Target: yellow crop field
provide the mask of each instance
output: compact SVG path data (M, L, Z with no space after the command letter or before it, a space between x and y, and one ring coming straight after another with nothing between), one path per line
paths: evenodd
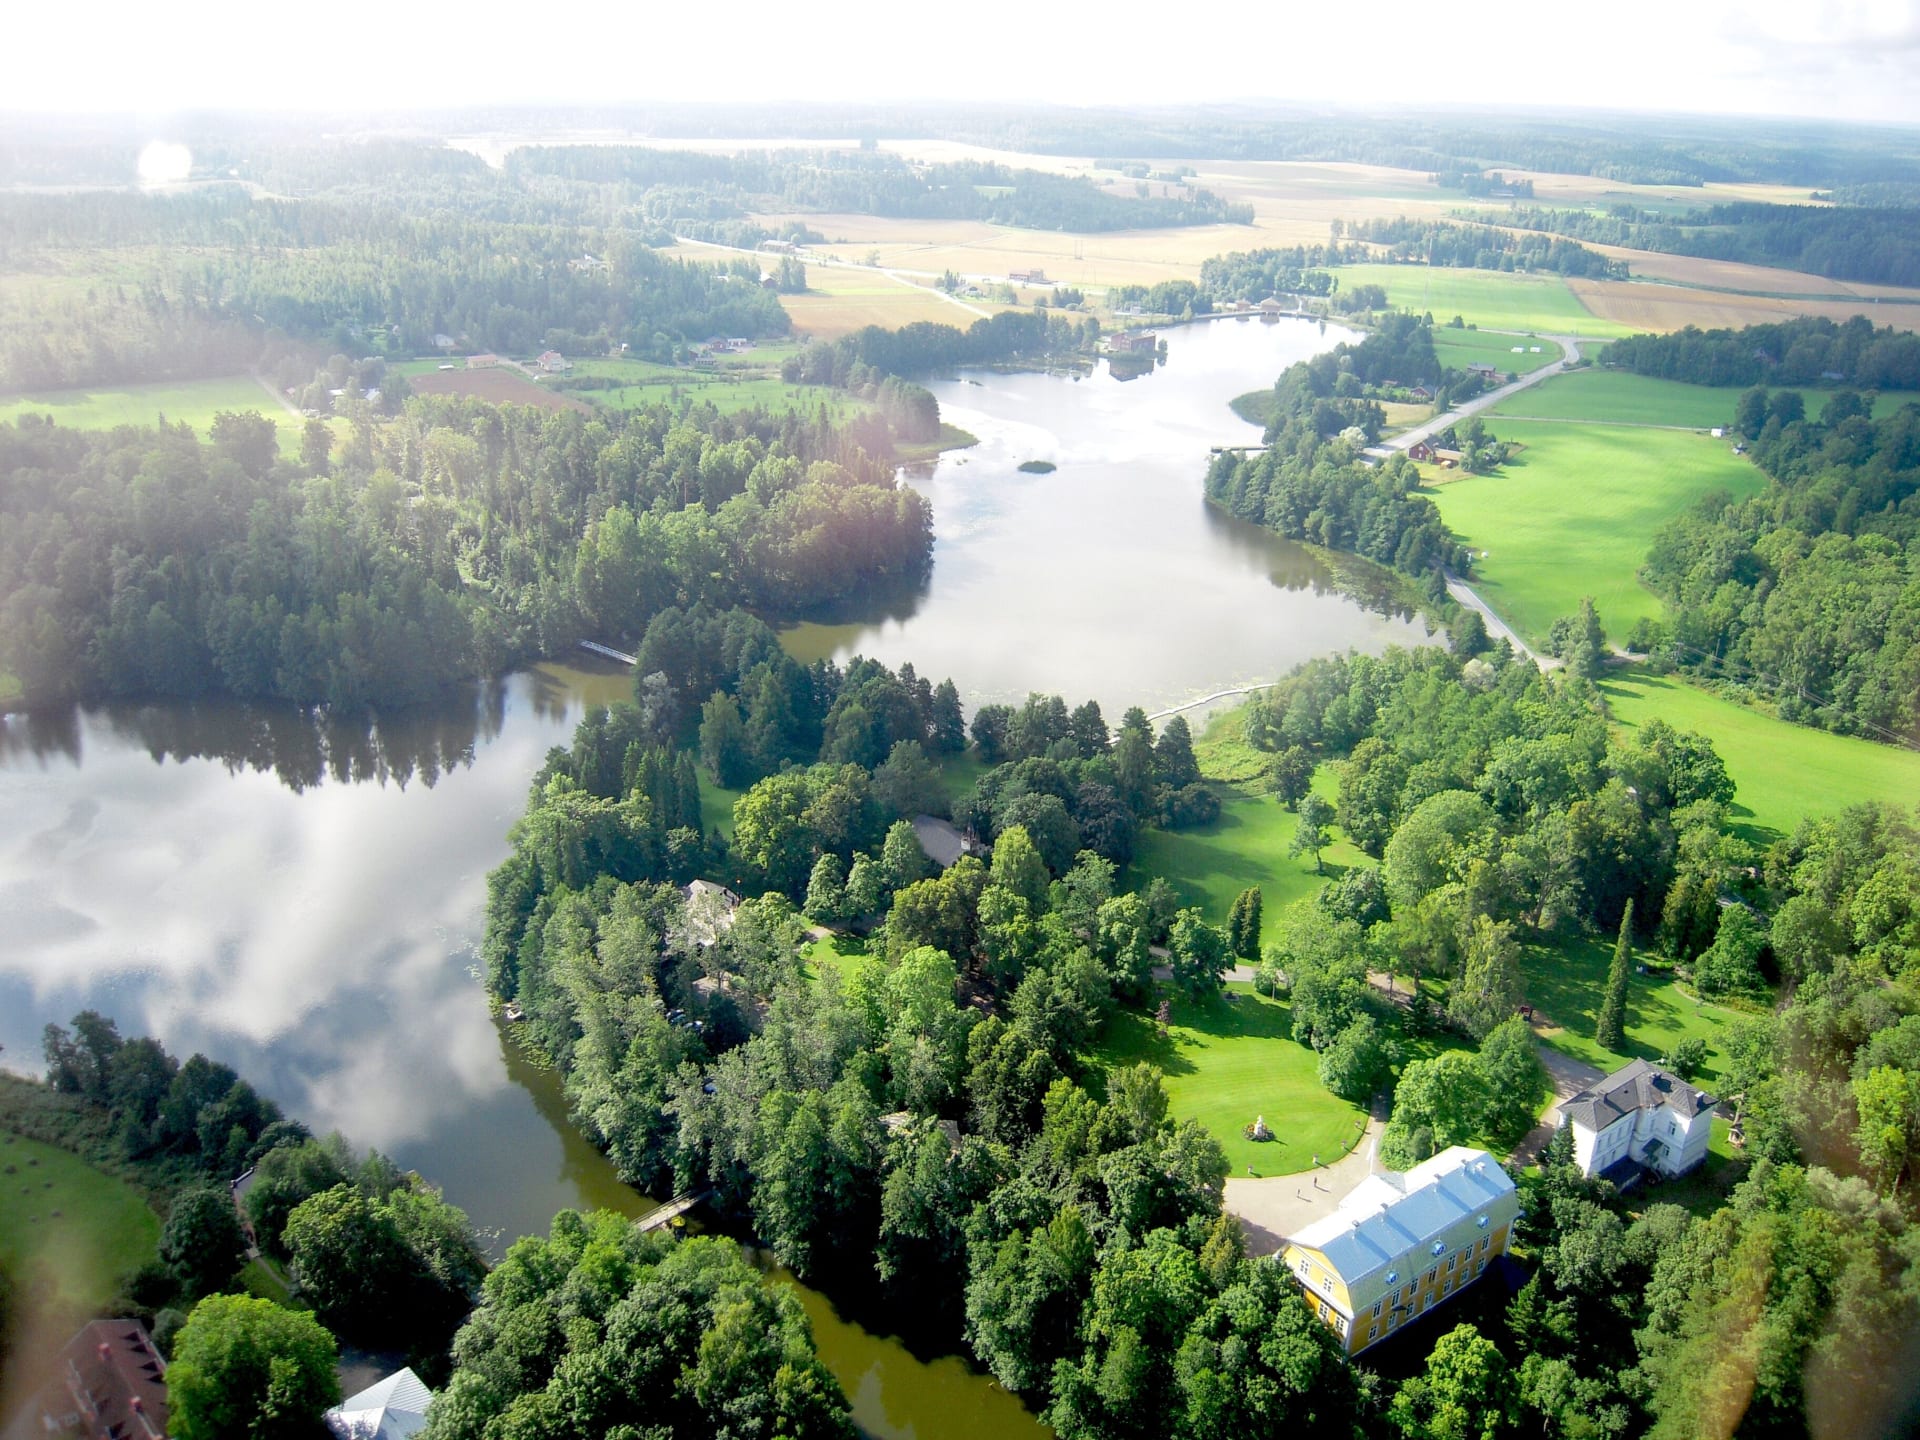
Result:
M1864 314L1876 324L1920 331L1920 301L1865 298L1822 300L1794 300L1762 296L1721 293L1647 282L1570 279L1567 284L1594 315L1635 329L1663 333L1694 325L1704 328L1738 328L1799 315L1822 316L1841 322L1856 314Z
M928 289L889 276L877 269L815 264L807 266L808 293L782 296L780 301L792 319L796 330L821 339L833 339L871 325L894 328L921 321L966 328L982 315L1000 307L958 303Z

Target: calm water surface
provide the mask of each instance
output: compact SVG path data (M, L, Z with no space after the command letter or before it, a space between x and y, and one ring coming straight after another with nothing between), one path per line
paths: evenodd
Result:
M185 1055L197 1049L232 1065L316 1131L335 1129L431 1177L501 1248L566 1207L648 1208L569 1124L557 1081L504 1042L477 977L485 885L546 750L566 743L584 708L625 695L626 674L548 665L374 727L329 723L287 708L221 702L108 707L0 722L0 1065L38 1071L41 1027L89 1006ZM1315 329L1224 323L1174 332L1170 366L1123 386L1109 377L985 376L943 384L942 406L984 442L923 480L936 504L937 566L930 588L896 618L801 630L791 644L914 660L925 674L950 674L975 700L1044 688L1152 709L1273 673L1305 655L1411 636L1414 627L1337 595L1304 552L1210 512L1198 498L1205 445L1258 439L1223 404L1326 341ZM918 1440L1045 1434L1006 1392L953 1358L927 1362L839 1317L823 1295L800 1286L821 1349L870 1435ZM1055 460L1057 474L1025 477L1013 468L1028 457Z
M529 780L550 746L565 744L585 707L624 696L629 676L543 666L444 707L376 728L329 726L290 709L221 703L108 708L0 723L0 1063L37 1072L41 1026L92 1006L115 1018L125 1033L154 1033L181 1056L198 1049L230 1064L317 1131L337 1129L431 1178L487 1232L495 1253L568 1207L609 1207L634 1216L651 1207L569 1123L558 1080L504 1041L475 969L487 871L506 855L506 831L524 806ZM901 1344L840 1318L826 1297L770 1267L774 1280L797 1286L820 1347L869 1435L910 1440L1046 1434L1010 1395L954 1357L921 1362Z
M1092 376L974 373L931 385L945 418L980 437L980 445L941 457L929 476L912 481L932 500L936 538L933 575L926 593L837 624L802 625L786 633L787 646L802 659L860 653L894 665L911 660L923 676L952 677L970 703L1019 700L1032 690L1098 700L1111 721L1134 703L1153 713L1226 688L1272 680L1303 659L1352 647L1368 650L1425 639L1426 627L1405 614L1364 606L1334 589L1326 567L1307 550L1205 505L1202 487L1209 446L1259 444L1260 432L1227 408L1233 396L1268 385L1282 369L1350 335L1303 321L1225 320L1168 330L1169 361L1150 373L1121 382L1102 364ZM1035 475L1017 469L1029 459L1053 462L1057 471Z

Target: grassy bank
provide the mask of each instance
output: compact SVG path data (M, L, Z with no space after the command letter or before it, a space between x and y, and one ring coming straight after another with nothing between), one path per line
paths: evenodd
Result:
M48 1285L57 1307L71 1317L95 1310L111 1300L128 1274L156 1256L161 1220L133 1187L56 1146L6 1130L0 1132L0 1264L27 1285Z

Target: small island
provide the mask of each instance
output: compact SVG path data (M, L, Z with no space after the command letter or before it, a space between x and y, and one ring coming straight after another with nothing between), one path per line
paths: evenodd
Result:
M1052 473L1058 468L1054 462L1036 459L1023 462L1017 468L1021 473L1040 474Z

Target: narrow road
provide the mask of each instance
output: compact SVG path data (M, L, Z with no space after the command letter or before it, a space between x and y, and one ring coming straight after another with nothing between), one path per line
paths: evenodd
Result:
M1516 653L1531 660L1542 670L1558 669L1562 663L1558 658L1542 655L1531 650L1502 618L1491 609L1471 586L1449 572L1443 572L1448 590L1456 602L1480 613L1484 620L1489 636L1496 640L1506 639Z
M1553 376L1561 373L1579 359L1579 338L1565 335L1541 335L1534 338L1549 340L1560 346L1562 353L1559 359L1494 390L1485 392L1422 424L1368 449L1367 454L1377 459L1384 459L1448 429L1463 420ZM1515 333L1487 331L1482 333Z

